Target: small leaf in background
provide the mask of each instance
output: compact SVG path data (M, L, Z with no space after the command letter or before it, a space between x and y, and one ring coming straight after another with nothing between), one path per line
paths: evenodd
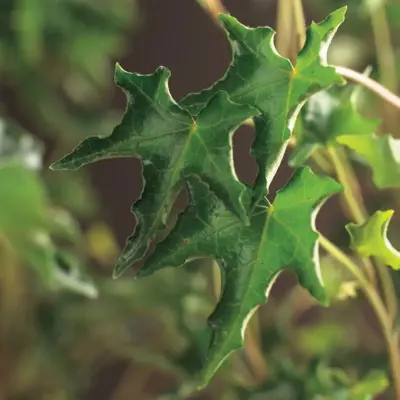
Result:
M337 139L338 142L345 145L364 158L368 165L372 170L372 178L376 186L381 189L390 188L396 188L400 187L400 139L395 139L390 135L378 136L374 134L363 134L355 136L342 136Z
M201 375L200 384L205 386L231 352L243 346L242 337L250 313L261 304L265 303L266 296L278 273L285 268L289 268L296 272L301 285L308 289L312 295L322 302L327 301L319 275L319 264L316 255L318 235L313 228L316 207L328 196L341 191L340 185L330 178L316 176L307 168L296 172L288 184L280 190L272 205L264 204L256 208L249 227L243 225L210 190L208 186L197 178L190 179L190 206L183 213L169 236L162 242L158 244L155 251L138 272L138 276L149 275L162 268L170 266L181 267L190 259L208 256L219 261L224 284L220 301L209 319L212 335L207 360Z
M78 260L73 254L54 249L54 253L52 258L53 268L53 278L52 287L53 289L66 290L86 297L92 299L96 299L98 296L98 289L89 277L83 275L81 271L82 269Z
M295 166L303 165L318 148L325 148L330 145L341 144L346 146L359 155L358 161L364 161L372 170L372 177L375 184L379 189L400 187L400 139L395 139L390 135L379 136L375 134L380 123L379 119L366 119L357 110L353 100L344 92L344 100L334 96L328 92L321 92L311 97L296 126L296 144L290 156L290 165Z
M19 164L11 162L0 167L0 226L0 233L7 238L19 257L32 267L45 285L49 288L59 288L73 290L90 297L96 297L95 287L79 279L77 275L73 276L61 271L57 258L58 251L50 236L50 231L66 234L76 234L76 230L71 232L71 221L65 226L65 216L63 222L56 218L53 212L48 213L48 205L44 187L34 172Z
M291 155L290 162L291 166L299 166L305 163L314 151L319 148L323 148L329 145L334 145L342 136L358 138L361 135L372 135L378 128L380 121L376 119L367 119L361 116L356 109L355 105L349 97L343 101L335 97L328 92L324 91L316 94L310 98L302 114L301 123L296 133L296 145Z
M77 240L81 239L81 235L82 235L79 224L77 222L68 212L63 209L59 208L52 208L48 210L50 225L49 229L52 234L60 238L68 240L74 242Z
M0 165L0 235L5 237L20 260L31 266L47 289L69 289L92 298L97 295L95 287L82 279L78 270L63 271L59 262L61 253L54 244L51 234L70 239L75 237L80 233L78 227L68 214L59 210L51 209L43 182L35 171L41 164L41 146L32 138L25 134L21 134L20 129L2 122L0 126L0 155L2 159Z
M361 255L367 257L375 256L386 265L390 266L394 269L400 269L400 253L392 245L387 237L388 226L393 215L394 211L392 209L387 211L378 211L371 216L367 221L360 225L354 224L348 224L346 228L350 236L351 242L351 247Z
M352 387L350 400L372 400L376 396L380 394L388 388L390 383L386 374L384 371L375 370L371 371Z

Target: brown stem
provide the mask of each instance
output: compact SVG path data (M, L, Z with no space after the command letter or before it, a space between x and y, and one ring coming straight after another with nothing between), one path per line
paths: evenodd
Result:
M217 26L220 27L220 25L218 19L218 14L223 13L228 13L221 0L198 0L198 3L202 6L212 19Z

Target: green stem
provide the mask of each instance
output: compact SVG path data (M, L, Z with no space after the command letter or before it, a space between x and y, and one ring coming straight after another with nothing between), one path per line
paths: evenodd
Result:
M374 310L382 329L383 334L386 341L389 355L396 398L400 398L400 355L398 343L398 336L393 330L392 322L380 297L371 283L366 279L364 275L355 263L341 250L321 234L320 233L319 242L324 249L333 257L337 260L357 279L369 302Z
M395 51L392 44L389 24L388 24L384 2L380 7L374 7L370 9L370 14L371 22L377 55L377 58L381 80L384 86L386 86L389 90L396 91L398 86L398 82Z
M261 350L261 330L260 326L259 313L255 312L248 323L248 325L245 334L245 350L247 355L250 362L250 368L255 379L258 385L263 384L266 380L268 376L268 371L266 363L263 354Z
M335 147L332 146L327 149L330 155L339 180L342 184L344 188L344 196L352 219L358 224L362 224L368 218L368 214L364 205L362 198L361 190L354 171L345 154ZM383 265L380 261L375 259L377 270L381 284L385 301L390 316L393 321L397 313L397 298L391 278L387 266ZM362 262L371 281L375 283L376 279L373 266L369 258L363 258Z
M336 146L328 146L328 152L330 156L339 181L343 186L344 190L343 194L351 217L353 218L355 222L359 224L365 221L366 210L362 202L362 195L357 181L355 177L355 174L350 164L347 159Z
M362 272L356 263L349 257L340 249L326 238L326 237L319 233L319 242L324 249L334 258L339 261L342 265L346 267L349 272L355 277L360 284L364 291L369 288L371 284ZM386 314L385 309L379 311L380 314Z
M323 173L329 174L332 172L332 168L330 162L325 158L324 154L320 151L322 149L317 149L311 154L311 158L314 163L320 168Z
M296 53L301 49L303 48L306 36L306 26L303 8L302 1L303 0L292 0L293 2L294 23L295 27L296 37Z
M400 397L400 364L398 343L395 335L392 331L394 319L397 313L397 299L391 278L387 267L375 259L387 310L383 304L384 312L384 318L383 320L381 305L377 306L377 302L376 297L378 297L381 304L381 299L375 289L376 285L375 283L376 279L375 272L371 260L367 258L362 258L361 260L369 278L369 283L360 271L357 279L361 282L381 322L382 327L384 331L390 357L394 384L396 394ZM360 187L354 171L345 154L331 145L328 150L338 177L344 188L344 195L347 206L354 221L359 224L365 222L368 216L367 212L363 203ZM346 266L349 267L348 261Z
M277 19L276 29L277 33L276 46L279 54L294 61L292 56L293 56L291 49L293 34L292 13L292 9L287 4L287 0L278 0L277 10L277 14L276 21Z
M333 146L328 146L328 152L330 156L337 175L338 180L342 184L344 189L343 194L346 205L351 218L357 223L360 224L365 221L367 213L362 201L362 195L354 172L346 157L342 154L340 150ZM368 258L362 258L362 263L366 273L372 283L376 283L375 271L371 262Z
M372 91L386 101L396 107L400 109L400 97L395 94L391 91L369 77L364 74L358 72L348 68L339 66L332 66L337 70L335 71L345 78L350 79L355 82L359 84Z

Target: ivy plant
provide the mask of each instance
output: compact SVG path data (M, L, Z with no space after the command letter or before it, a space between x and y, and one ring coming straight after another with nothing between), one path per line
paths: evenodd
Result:
M328 88L347 83L339 69L328 64L327 51L336 31L344 20L346 8L341 8L319 23L313 23L307 28L304 45L293 62L277 53L274 42L275 31L268 27L248 28L228 14L219 14L218 19L232 47L232 61L224 76L213 85L199 93L191 93L178 101L173 99L168 88L169 70L162 66L149 76L127 72L117 63L115 71L115 83L126 93L127 107L121 122L109 136L85 138L70 154L50 166L54 170L71 170L93 162L115 157L137 157L142 161L143 189L140 198L132 207L136 226L116 264L114 277L120 276L126 269L140 261L143 265L136 274L137 278L147 276L167 267L182 267L192 259L210 257L218 263L222 278L221 294L217 305L208 321L209 346L202 369L195 379L197 387L205 387L230 353L243 346L244 333L249 320L259 305L265 303L274 280L281 271L288 268L295 272L301 285L321 303L327 305L327 298L321 276L319 258L319 243L349 270L359 282L380 320L392 360L393 381L399 381L399 360L394 359L398 346L392 336L394 327L390 318L390 311L373 282L375 267L387 279L388 267L399 268L399 256L386 239L386 228L392 212L378 213L369 219L362 205L358 204L343 170L348 149L354 151L362 162L372 169L374 182L378 188L398 187L399 164L395 150L398 141L389 136L377 137L378 121L363 118L350 98L336 99ZM366 270L316 230L315 221L318 212L325 199L343 191L353 224L348 225L352 248ZM239 125L253 124L255 135L251 153L259 168L252 186L239 181L235 171L232 146L232 138ZM272 200L270 185L281 163L288 145L295 143L290 163L297 168L288 182ZM186 185L189 191L189 203L167 230L173 206L179 194ZM320 173L323 165L317 161L328 157L338 180ZM317 163L318 174L305 164L310 161L313 166ZM376 267L369 259L373 255L379 262ZM153 241L158 242L154 250L148 251ZM389 305L391 293L389 288L386 292Z

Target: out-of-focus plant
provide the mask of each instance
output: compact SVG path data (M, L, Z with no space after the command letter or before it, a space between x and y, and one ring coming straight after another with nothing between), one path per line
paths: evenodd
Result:
M108 80L103 78L109 74L111 57L121 53L124 43L124 35L136 25L135 3L130 0L117 0L112 2L101 0L3 0L0 5L0 69L2 94L7 95L6 108L13 117L22 118L26 124L34 125L35 133L47 139L58 137L58 141L81 136L86 134L86 129L96 129L106 123L104 112L109 105L106 100L110 87Z
M171 208L185 178L190 183L190 204L138 273L145 276L167 265L180 265L193 256L213 256L220 262L224 259L222 279L213 260L191 260L191 267L165 269L139 282L130 275L115 282L94 266L111 264L118 250L108 225L91 218L84 233L65 209L84 219L96 215L95 200L81 171L68 182L68 175L40 176L41 146L15 128L1 126L0 140L0 397L13 400L82 399L98 373L115 365L123 366L123 373L108 398L115 400L141 399L312 400L371 400L386 390L390 400L400 391L396 287L400 276L386 267L399 268L399 256L388 239L398 244L392 212L373 212L397 206L396 192L386 190L399 185L396 96L374 82L374 78L396 93L397 85L395 35L387 35L389 27L396 33L396 1L349 1L348 20L329 53L336 70L326 68L323 49L342 20L343 9L309 30L308 46L295 58L304 41L305 29L301 0L279 0L276 46L293 64L281 60L271 46L271 29L250 30L229 16L217 17L217 13L226 11L219 0L198 0L215 22L222 21L231 39L236 60L224 81L211 89L174 103L165 88L169 72L162 68L150 76L130 74L117 67L116 82L132 95L124 120L103 149L97 137L76 150L79 157L64 159L67 167L115 155L142 155L145 188L135 210L139 224L118 262L117 275L142 256L168 219L173 226L177 218ZM8 96L5 111L41 128L45 139L55 140L58 154L67 144L90 131L105 131L108 83L104 76L133 16L131 1L59 0L10 0L1 2L0 70L5 78L0 89L9 95L12 87L17 99ZM291 117L290 164L296 168L308 162L316 172L335 176L344 187L343 210L351 222L337 246L321 235L319 240L326 252L320 260L324 291L312 266L315 259L299 250L304 243L315 249L316 235L310 230L311 208L323 197L338 190L338 185L303 168L270 205L266 192L288 139L287 120L292 92L299 95L299 102L311 97L295 122ZM256 138L253 149L260 168L254 190L244 186L229 172L232 165L231 148L224 142L239 123L255 126ZM274 274L292 261L303 285L331 307L323 309L297 284L282 299L269 295L269 309L261 308L251 319L247 312L264 299L265 283L272 284ZM360 82L379 94L380 98L356 87L334 88L310 97L313 92L343 81L337 73ZM310 1L316 14L328 14L338 1ZM215 378L203 392L193 394L193 377L202 369L203 387L218 370ZM345 67L362 67L373 64L371 79ZM362 300L363 292L378 317L379 330ZM360 173L369 196L362 195L353 167ZM129 136L133 131L152 138L139 144ZM218 298L220 303L211 319L213 334L205 324ZM246 344L221 366L228 353L242 345ZM165 140L173 131L174 139L156 147L157 140ZM377 45L364 47L365 37ZM384 124L365 117L383 117ZM381 135L382 126L394 135ZM236 262L250 259L245 268ZM251 97L252 84L259 95ZM224 90L210 99L218 88ZM186 147L179 146L186 136Z
M188 349L196 348L195 338L201 324L211 307L204 276L171 270L144 285L137 285L132 280L114 281L91 268L83 268L116 250L109 250L115 245L107 227L94 225L86 235L65 210L50 204L46 188L40 176L42 146L16 126L2 122L0 126L0 311L0 397L10 399L70 399L83 398L96 374L109 365L123 364L128 374L131 368L146 381L156 372L163 373L172 384L185 377L186 371L196 360L192 351L189 359L185 355ZM129 381L129 391L140 397L145 388L140 380ZM122 378L113 395L115 399L121 399L121 386L128 386ZM107 253L91 244L94 240L109 244ZM175 285L176 280L185 283L177 289ZM87 242L90 253L84 249ZM164 309L159 307L160 303L166 304Z

